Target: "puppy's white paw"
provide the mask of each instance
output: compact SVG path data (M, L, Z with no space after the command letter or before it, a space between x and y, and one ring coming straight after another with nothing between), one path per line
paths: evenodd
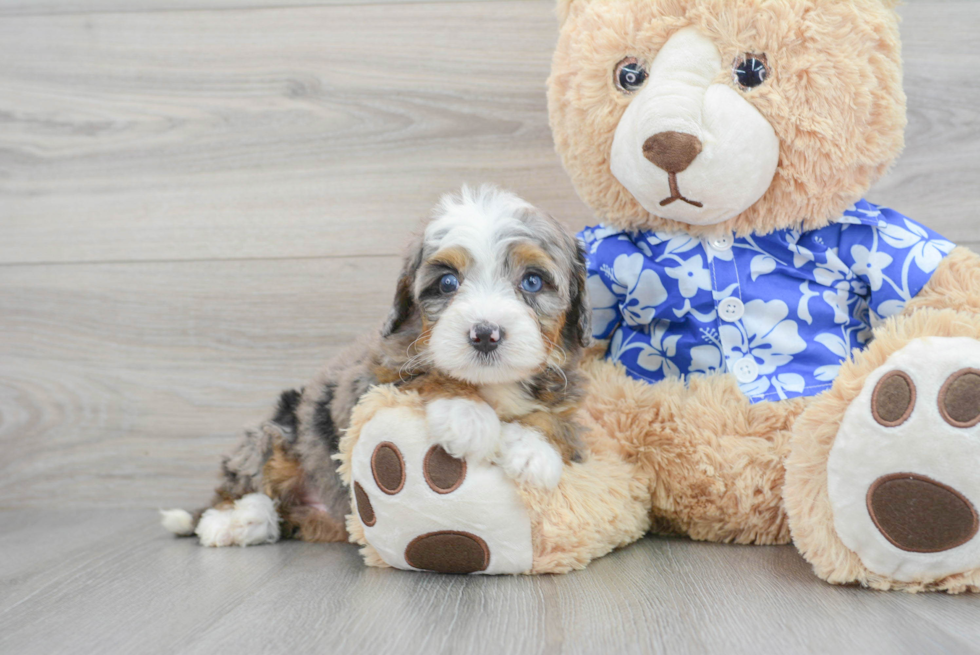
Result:
M235 545L245 546L276 542L280 535L279 520L274 501L263 493L253 493L238 499L232 509L223 509L211 508L204 512L195 531L202 545L210 547L223 547Z
M168 531L179 536L189 536L194 533L193 518L191 514L185 510L181 509L173 509L169 510L160 510L161 520L162 526Z
M501 424L494 410L486 402L455 398L457 399L438 399L428 404L426 408L427 429L437 444L441 445L450 455L461 459L471 456L481 459L490 459L497 451L500 445Z
M256 545L264 543L275 543L280 537L279 518L274 500L262 493L253 493L236 500L232 516L232 528L235 534L235 544L242 546Z
M201 545L209 547L225 547L234 545L234 532L232 528L232 518L233 510L229 509L224 510L212 508L203 513L198 523L195 533L199 538Z
M563 469L563 462L557 450L547 442L542 434L536 430L514 423L506 423L501 426L503 446L497 463L502 467L509 477L518 481L547 489L554 489L559 484Z

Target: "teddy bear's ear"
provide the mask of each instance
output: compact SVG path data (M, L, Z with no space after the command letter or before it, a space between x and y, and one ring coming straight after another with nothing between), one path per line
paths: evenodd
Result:
M558 0L557 2L556 11L560 26L564 24L570 11L572 4L577 0Z

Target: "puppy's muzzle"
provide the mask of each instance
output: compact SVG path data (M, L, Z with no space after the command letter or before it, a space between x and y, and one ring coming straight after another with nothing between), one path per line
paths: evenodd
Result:
M489 354L495 351L504 338L504 330L497 325L486 322L482 322L471 327L469 335L470 343L474 349L483 354Z

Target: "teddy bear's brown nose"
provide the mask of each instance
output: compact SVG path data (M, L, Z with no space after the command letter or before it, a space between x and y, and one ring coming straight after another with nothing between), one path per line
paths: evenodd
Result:
M679 173L687 169L700 153L702 149L702 142L694 135L672 131L667 131L653 135L646 140L643 146L643 153L646 159L658 167L671 174Z

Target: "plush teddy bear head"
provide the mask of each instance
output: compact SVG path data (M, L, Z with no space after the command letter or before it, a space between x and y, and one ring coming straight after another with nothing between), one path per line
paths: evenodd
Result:
M896 1L890 0L559 0L561 32L548 85L550 119L557 150L581 197L605 223L628 229L683 231L696 235L732 230L741 235L791 228L816 229L839 217L890 165L902 149L906 122Z

